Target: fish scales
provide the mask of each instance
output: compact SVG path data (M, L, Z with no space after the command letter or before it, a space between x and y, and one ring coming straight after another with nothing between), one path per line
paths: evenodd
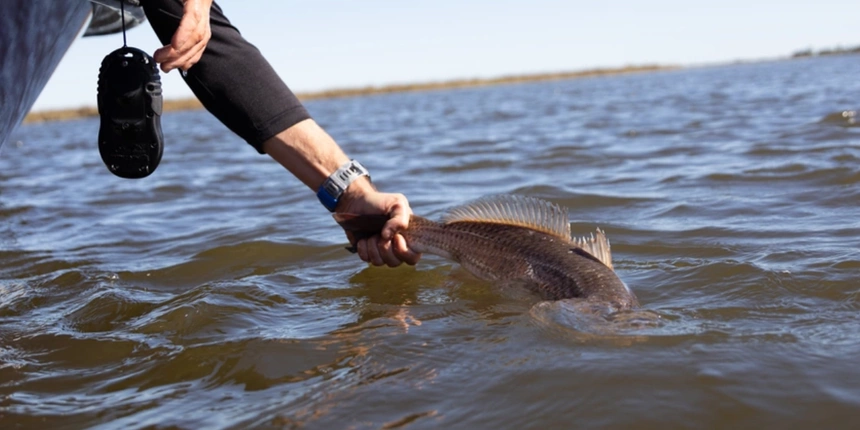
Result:
M528 281L538 293L551 300L581 297L617 302L623 309L638 305L629 290L610 268L589 256L583 256L581 249L556 237L523 227L485 222L456 222L444 224L413 215L409 227L403 234L409 245L416 250L446 257L458 262L475 275L485 280L519 280Z
M419 252L437 255L456 261L479 278L494 281L521 281L548 300L571 299L577 298L616 310L632 309L639 306L638 301L633 293L616 274L612 267L608 241L600 230L590 238L571 240L566 210L554 204L537 199L517 196L492 196L450 211L443 222L437 222L412 214L408 228L401 233L411 248ZM335 218L346 230L359 231L351 222L368 217L358 215L351 218L336 214ZM365 233L378 232L384 222L384 217L371 230Z

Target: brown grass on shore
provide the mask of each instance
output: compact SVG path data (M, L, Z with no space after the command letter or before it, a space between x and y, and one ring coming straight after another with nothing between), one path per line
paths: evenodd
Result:
M390 85L377 87L371 86L359 88L336 89L316 92L302 93L296 95L303 101L318 99L365 96L369 95L438 90L520 83L559 80L589 77L635 73L658 71L676 69L677 66L644 65L615 68L603 68L580 71L508 76L489 78L462 79L438 82ZM33 123L51 121L59 121L98 116L97 107L82 107L80 108L52 110L30 112L24 119L23 123ZM203 107L196 98L174 100L165 100L163 110L166 112L199 109Z

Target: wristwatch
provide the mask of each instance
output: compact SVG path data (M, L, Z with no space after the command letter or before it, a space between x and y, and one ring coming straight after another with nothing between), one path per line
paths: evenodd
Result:
M365 167L355 160L351 161L343 165L328 177L318 190L317 195L320 201L330 212L334 212L340 198L349 186L353 182L363 176L370 178L369 172Z

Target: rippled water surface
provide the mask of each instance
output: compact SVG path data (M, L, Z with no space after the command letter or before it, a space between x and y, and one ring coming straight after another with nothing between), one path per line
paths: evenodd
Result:
M474 278L453 263L428 255L415 267L371 268L344 250L344 236L310 191L267 157L259 155L205 112L171 113L162 118L167 142L162 164L151 178L134 181L112 177L96 151L97 119L23 126L1 150L0 172L0 426L28 428L130 427L473 428L666 427L727 427L735 424L849 427L860 414L860 250L860 150L858 56L751 64L530 84L309 102L309 111L351 154L369 167L379 188L406 193L416 213L435 219L449 207L486 194L515 193L544 198L570 208L572 231L581 235L601 226L613 243L616 271L662 323L632 330L587 332L539 312L550 304Z

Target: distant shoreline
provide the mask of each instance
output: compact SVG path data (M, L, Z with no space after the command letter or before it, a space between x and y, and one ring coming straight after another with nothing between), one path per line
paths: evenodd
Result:
M451 89L534 82L562 80L589 77L672 70L680 68L679 66L661 65L641 65L615 68L598 68L578 71L505 76L490 78L461 79L437 82L375 86L356 88L335 89L315 92L297 93L298 98L303 101L322 99L365 96L371 95ZM36 123L54 121L61 121L98 116L97 108L92 106L85 107L37 111L33 111L27 114L22 123ZM170 112L201 109L203 105L195 98L164 100L163 112Z

